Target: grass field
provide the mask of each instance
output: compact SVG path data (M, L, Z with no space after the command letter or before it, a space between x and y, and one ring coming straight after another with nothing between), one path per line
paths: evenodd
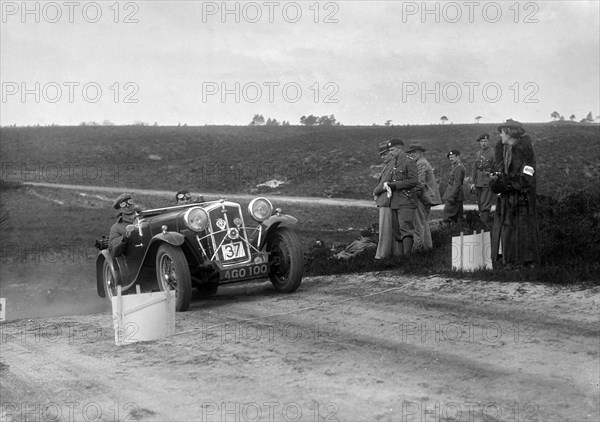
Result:
M395 137L422 142L438 178L443 183L450 169L446 154L450 149L461 149L463 162L470 168L478 148L476 137L482 133L491 133L493 142L497 140L496 124L401 126L391 127L305 127L297 126L263 127L212 126L200 127L58 127L0 128L0 148L3 180L32 181L177 190L181 187L200 192L239 193L263 193L299 196L338 197L369 199L378 169L377 142ZM600 181L600 125L526 124L526 128L533 138L538 161L539 194L560 197ZM286 182L275 189L256 186L276 178Z
M0 194L3 215L9 216L2 228L2 287L36 278L42 282L50 274L50 284L83 278L93 280L95 255L94 240L107 232L115 217L110 205L112 196L10 184L7 180L22 182L31 181L120 187L161 189L175 191L183 187L199 192L250 193L268 196L277 207L277 195L357 198L369 200L378 170L377 142L394 137L422 142L439 178L444 181L448 168L446 151L458 147L463 153L463 160L469 167L478 146L474 139L486 131L495 139L494 125L467 125L380 127L46 127L0 128L0 152L2 156L2 187ZM598 190L600 178L600 134L598 126L534 124L526 126L534 139L538 161L539 193L559 199L579 190ZM356 238L360 230L377 222L377 209L302 205L283 205L284 211L297 217L300 222L298 228L307 252L317 237L329 244L348 243ZM553 243L545 248L554 254L544 270L531 274L476 274L479 278L508 279L516 277L552 282L568 282L598 278L599 264L588 263L587 254L598 248L597 242L586 242L579 254L565 254L561 263L554 258L569 245L561 243L571 230L568 219L559 221L562 228L551 228L552 220L545 219L545 238ZM372 257L367 256L346 264L315 259L316 272L346 272L397 268L401 272L425 274L440 273L452 274L448 245L440 245L434 253L417 256L411 260L374 265ZM570 243L598 229L599 213L589 218L573 217L581 223ZM140 196L139 201L147 207L168 205L172 198ZM287 182L275 189L256 185L276 178ZM597 210L599 205L581 204L581 210ZM436 241L445 243L451 233L442 233Z

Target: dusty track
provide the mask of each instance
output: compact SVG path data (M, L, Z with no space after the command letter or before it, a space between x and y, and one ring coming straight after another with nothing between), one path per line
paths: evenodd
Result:
M138 194L162 196L171 198L175 192L172 191L111 187L83 185L60 184L53 183L25 182L26 185L42 187L109 193L119 193L126 192ZM296 197L273 195L263 193L259 196L267 196L273 198L277 198L278 202L294 204L295 203L300 203L317 205L340 206L349 206L365 208L374 208L376 204L372 201L358 200L354 199L334 198L300 197ZM251 200L258 195L242 194L223 194L223 197L233 200ZM221 198L219 193L192 192L194 196L199 195L203 195L206 200L212 200ZM464 209L476 209L476 206L471 204L465 204ZM443 209L443 204L432 209Z
M17 321L2 324L1 375L2 421L51 420L83 420L104 420L205 421L321 421L325 420L364 421L588 421L599 420L599 385L598 290L573 291L543 286L452 281L434 277L427 279L392 278L383 274L307 278L296 294L284 295L274 292L268 283L223 288L214 298L194 301L189 312L177 314L176 333L172 338L115 347L109 308L103 314Z

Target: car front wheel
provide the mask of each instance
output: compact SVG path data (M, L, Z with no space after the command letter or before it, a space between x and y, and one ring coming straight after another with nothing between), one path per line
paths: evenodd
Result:
M177 247L166 243L161 245L158 249L156 257L156 271L158 284L161 291L175 290L176 294L176 312L184 312L189 307L192 292L191 279L189 268L184 253Z
M104 259L103 265L102 274L105 293L105 297L112 303L112 298L117 295L117 289L116 282L115 278L108 261Z
M270 239L267 244L267 249L270 255L270 261L272 261L270 272L270 279L276 290L287 293L293 292L300 286L302 279L304 270L303 253L300 239L294 231L288 228L283 227L277 229Z

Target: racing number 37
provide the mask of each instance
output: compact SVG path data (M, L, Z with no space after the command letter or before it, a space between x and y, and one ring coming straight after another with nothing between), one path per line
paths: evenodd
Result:
M223 245L221 249L223 254L224 260L229 260L238 258L245 257L245 253L241 242L237 242Z

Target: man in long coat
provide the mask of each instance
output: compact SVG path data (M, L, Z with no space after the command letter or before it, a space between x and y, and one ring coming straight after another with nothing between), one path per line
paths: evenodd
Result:
M480 149L477 153L475 163L473 167L471 178L472 182L470 186L471 192L475 191L481 221L487 227L491 208L495 201L495 194L490 190L489 185L490 180L489 175L493 170L496 161L494 150L489 145L489 134L484 134L476 138L480 145Z
M385 183L384 186L392 190L392 195L390 205L393 217L397 219L399 235L398 239L401 244L403 254L408 254L412 252L414 240L414 215L416 207L418 185L419 187L417 167L414 162L406 155L401 147L405 144L401 139L393 139L388 142L388 146L391 154L394 158L394 168L391 175L391 180Z
M448 224L457 222L462 220L464 195L462 189L465 176L466 170L460 159L460 152L457 150L452 150L446 155L452 164L447 186L442 199L445 204L443 211L443 221Z
M418 196L414 219L414 244L413 249L432 249L433 245L429 223L429 218L431 207L440 204L441 200L435 177L433 168L424 155L425 148L417 142L412 142L409 146L406 151L410 158L414 160L417 167L420 194Z

